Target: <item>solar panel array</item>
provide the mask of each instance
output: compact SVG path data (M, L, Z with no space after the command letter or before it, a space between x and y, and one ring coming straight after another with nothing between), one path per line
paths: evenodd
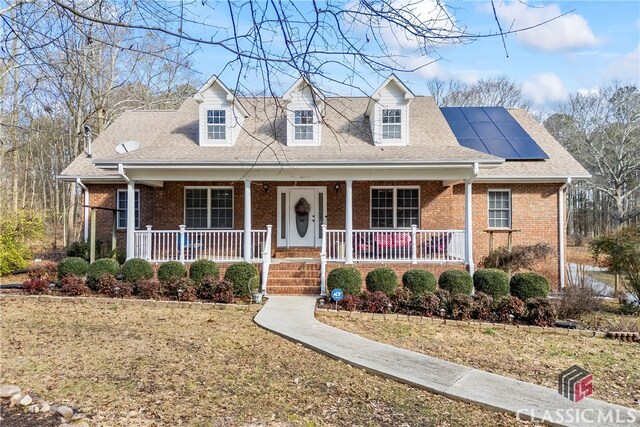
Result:
M458 141L462 146L510 160L540 160L549 158L546 154L512 116L503 107L443 107L441 110Z

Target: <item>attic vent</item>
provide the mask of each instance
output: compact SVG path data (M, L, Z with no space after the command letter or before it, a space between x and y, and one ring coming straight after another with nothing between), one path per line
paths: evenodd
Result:
M127 141L123 143L119 144L115 147L115 151L119 154L123 154L129 152L135 151L139 149L141 144L137 141L131 140L132 141Z

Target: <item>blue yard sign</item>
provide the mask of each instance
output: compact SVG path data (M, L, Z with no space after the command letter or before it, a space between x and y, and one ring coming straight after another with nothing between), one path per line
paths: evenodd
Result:
M343 298L343 294L344 295L342 290L338 288L335 288L331 293L331 297L334 301L338 302L339 301Z

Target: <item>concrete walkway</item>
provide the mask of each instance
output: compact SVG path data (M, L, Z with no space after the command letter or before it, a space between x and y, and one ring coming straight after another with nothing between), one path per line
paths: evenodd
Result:
M475 403L496 411L518 414L520 419L531 419L553 425L572 426L640 426L640 411L587 398L576 404L558 394L555 390L490 373L377 342L331 327L316 320L314 314L316 296L271 296L266 304L254 319L257 324L284 337L303 344L311 349L361 368L373 373L458 400ZM598 379L594 378L596 388Z

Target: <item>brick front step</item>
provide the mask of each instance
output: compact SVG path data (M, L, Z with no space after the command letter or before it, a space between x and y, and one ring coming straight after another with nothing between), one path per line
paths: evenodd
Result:
M280 278L319 278L319 271L313 270L270 270L269 275L269 279L272 280Z
M268 294L271 295L320 295L320 286L276 286L268 285Z
M320 263L294 263L284 262L282 263L272 263L269 267L269 271L277 271L281 270L286 271L302 271L300 270L320 271Z
M290 278L288 277L284 278L280 277L278 278L270 278L267 286L298 286L302 285L307 286L313 285L314 286L320 286L320 277L306 278Z

